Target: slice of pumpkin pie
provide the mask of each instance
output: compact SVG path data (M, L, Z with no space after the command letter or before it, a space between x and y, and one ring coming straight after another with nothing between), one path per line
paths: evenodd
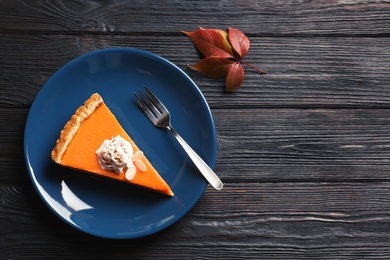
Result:
M105 103L99 94L95 93L86 101L83 106L79 107L71 118L65 125L61 133L51 154L52 160L60 165L97 175L140 186L169 196L173 196L173 192L142 152L122 127Z

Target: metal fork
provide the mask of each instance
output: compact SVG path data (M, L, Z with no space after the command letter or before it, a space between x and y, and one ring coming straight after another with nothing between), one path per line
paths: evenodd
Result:
M144 94L140 89L140 93L143 99L143 101L135 92L134 94L140 106L147 117L156 127L165 128L169 130L173 134L192 160L193 162L209 183L217 190L222 190L223 184L217 175L213 171L201 158L185 141L174 129L171 125L170 120L170 116L169 112L166 108L156 96L145 86L144 87L147 93L148 94Z

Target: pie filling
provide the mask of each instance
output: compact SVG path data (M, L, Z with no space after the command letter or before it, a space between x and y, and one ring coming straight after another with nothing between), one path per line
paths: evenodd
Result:
M93 94L75 113L67 123L61 133L51 154L53 161L61 165L79 170L144 187L173 197L173 192L142 152L128 135L105 104L99 94Z

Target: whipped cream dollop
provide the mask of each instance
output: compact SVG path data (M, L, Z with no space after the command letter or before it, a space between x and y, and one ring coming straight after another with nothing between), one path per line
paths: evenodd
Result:
M106 170L110 170L114 171L119 174L123 172L123 170L127 168L126 173L126 178L131 179L134 177L136 170L132 160L133 156L133 149L130 143L119 135L109 140L104 140L100 147L96 152L100 166Z

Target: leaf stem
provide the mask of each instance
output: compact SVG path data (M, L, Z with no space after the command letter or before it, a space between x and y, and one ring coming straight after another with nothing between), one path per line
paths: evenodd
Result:
M250 67L258 72L262 74L267 74L267 71L262 70L242 60L240 61L243 65L244 64Z

